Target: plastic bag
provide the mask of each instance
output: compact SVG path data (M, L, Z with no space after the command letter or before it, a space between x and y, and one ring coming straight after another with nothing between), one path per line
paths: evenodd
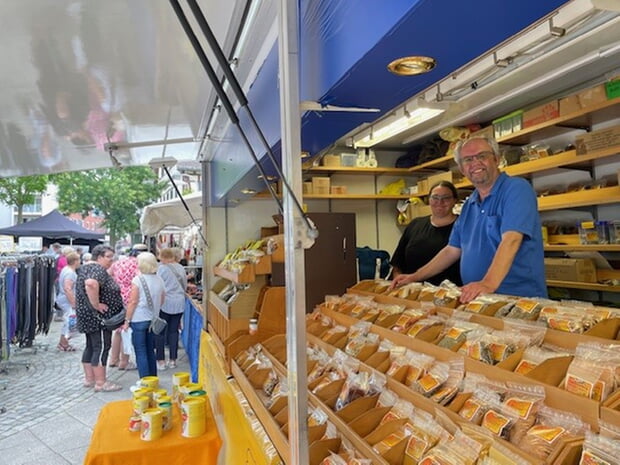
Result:
M77 326L77 317L74 311L67 317L68 319L68 327L69 333L72 337L78 333Z
M121 331L122 347L123 353L131 356L134 352L133 344L132 343L132 332L133 332L131 328L129 328L125 331Z

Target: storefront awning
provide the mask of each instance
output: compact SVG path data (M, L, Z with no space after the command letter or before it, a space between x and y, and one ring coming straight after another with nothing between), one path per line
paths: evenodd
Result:
M168 226L186 227L192 224L193 222L191 215L198 220L202 219L202 192L196 192L183 197L191 213L190 215L179 198L160 203L150 205L144 208L140 221L140 227L143 235L155 235L164 228Z

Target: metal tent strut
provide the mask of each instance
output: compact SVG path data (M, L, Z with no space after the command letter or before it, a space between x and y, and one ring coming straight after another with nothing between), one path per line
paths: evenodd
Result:
M204 51L190 25L180 5L178 0L170 0L171 5L211 82L224 108L232 123L236 126L260 173L272 198L276 201L280 214L284 212L282 201L278 197L273 188L267 179L267 175L244 131L235 112L231 102L218 79L214 69ZM318 234L316 227L304 211L300 203L283 175L267 142L251 111L247 105L247 100L228 64L199 7L195 3L190 6L208 40L214 54L224 62L223 70L241 105L246 108L254 127L266 149L268 155L287 190L291 195L298 210L307 225L309 238L316 238Z
M187 0L188 4L221 68L239 103L246 111L254 128L260 139L266 151L267 156L272 163L285 188L291 195L291 197L300 215L304 220L309 228L308 232L312 239L317 238L318 232L314 224L304 211L300 202L283 173L269 145L248 104L247 98L229 64L201 9L196 0Z

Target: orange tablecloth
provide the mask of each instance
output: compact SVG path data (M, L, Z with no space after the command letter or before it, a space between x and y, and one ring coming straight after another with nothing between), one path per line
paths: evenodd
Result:
M221 445L221 441L207 400L207 429L205 434L197 438L186 438L181 436L181 421L180 412L177 406L173 406L173 426L172 430L164 432L161 438L154 441L141 441L139 432L131 432L127 429L132 409L132 400L110 402L102 408L96 425L93 432L90 445L84 461L84 465L152 465L156 464L177 465L193 464L198 465L215 465Z

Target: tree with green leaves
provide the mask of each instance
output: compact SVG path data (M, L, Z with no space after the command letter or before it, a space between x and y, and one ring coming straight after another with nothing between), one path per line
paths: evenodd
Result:
M104 216L103 225L108 228L112 246L124 235L133 233L139 229L139 223L140 213L143 208L156 200L160 195L166 184L159 182L156 176L150 168L144 167L128 167L121 170L113 169L99 169L81 172L71 172L54 175L52 180L58 187L57 199L59 204L59 209L64 212L80 212L84 215L94 212Z
M13 177L0 179L0 200L10 206L17 207L17 224L22 223L23 217L23 207L34 203L37 194L41 194L46 191L49 181L47 175L33 176Z

